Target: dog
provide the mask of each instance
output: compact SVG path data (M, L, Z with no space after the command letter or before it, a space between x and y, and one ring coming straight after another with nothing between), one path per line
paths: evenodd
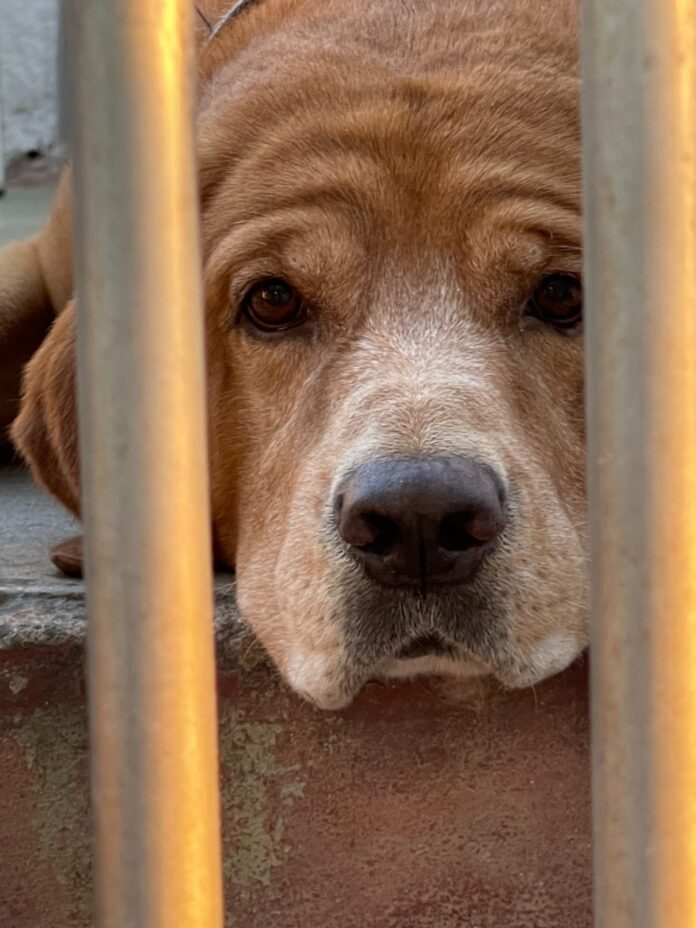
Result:
M200 172L213 536L217 558L236 570L239 609L294 691L326 709L345 707L368 680L421 675L493 676L506 687L527 687L569 666L587 647L587 579L578 28L577 0L243 0L234 4L210 1L197 5L200 90L196 130ZM0 252L0 356L15 361L7 381L17 377L17 360L31 352L12 438L37 479L77 516L80 512L75 395L75 306L71 273L70 172L65 172L49 222L37 237ZM81 553L75 544L62 554L65 571L79 573ZM7 418L16 385L5 383Z

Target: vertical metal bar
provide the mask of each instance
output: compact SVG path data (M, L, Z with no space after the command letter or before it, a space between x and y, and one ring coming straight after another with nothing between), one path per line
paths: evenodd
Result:
M193 5L187 0L70 0L68 29L73 95L71 126L75 173L79 344L79 401L89 609L88 668L98 923L102 928L219 928L222 921L212 607L197 200L193 144Z
M585 201L588 313L586 342L591 512L594 556L592 654L594 753L596 924L601 928L693 928L696 923L696 0L585 0L583 29Z
M6 180L5 165L5 147L4 134L5 130L4 123L4 99L2 65L2 43L0 43L0 196L4 193Z

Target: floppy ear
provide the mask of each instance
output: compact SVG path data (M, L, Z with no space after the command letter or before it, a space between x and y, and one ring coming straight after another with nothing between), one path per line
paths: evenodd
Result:
M56 320L44 342L25 369L22 400L20 412L12 428L11 435L19 451L29 464L35 479L57 497L71 512L79 517L80 510L77 407L76 394L76 349L75 302L71 301Z
M22 369L41 344L55 315L63 309L72 295L72 260L70 198L70 174L67 169L63 174L54 199L51 212L43 228L33 238L11 242L0 249L0 445L5 437L5 431L18 412Z
M49 326L53 316L46 287L41 270L38 252L35 240L11 242L0 250L0 443L5 437L5 430L13 420L19 407L21 375L23 367L39 346Z

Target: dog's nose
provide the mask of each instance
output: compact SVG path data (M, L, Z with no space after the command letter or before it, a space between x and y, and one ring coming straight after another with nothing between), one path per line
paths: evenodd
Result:
M388 585L416 585L424 592L432 585L464 583L470 581L485 555L491 550L506 525L506 494L502 482L492 469L469 458L456 456L400 459L381 459L359 466L337 491L335 506L339 533L374 578Z

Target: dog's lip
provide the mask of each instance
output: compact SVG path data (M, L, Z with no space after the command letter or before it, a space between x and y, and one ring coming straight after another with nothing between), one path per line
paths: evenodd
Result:
M436 633L424 633L403 643L400 649L395 656L398 660L407 660L425 656L434 656L456 658L457 654L456 646L448 642Z
M362 686L353 689L338 693L318 694L305 689L295 689L295 692L303 699L314 707L323 711L337 712L348 708L362 687Z
M495 669L470 654L466 648L448 640L439 632L424 632L401 642L397 649L361 669L344 664L331 686L308 687L295 681L288 681L297 694L320 710L336 712L347 709L365 686L372 683L383 684L416 676L446 677L455 676L482 676L497 675ZM459 664L465 665L466 672L458 674L455 670Z

